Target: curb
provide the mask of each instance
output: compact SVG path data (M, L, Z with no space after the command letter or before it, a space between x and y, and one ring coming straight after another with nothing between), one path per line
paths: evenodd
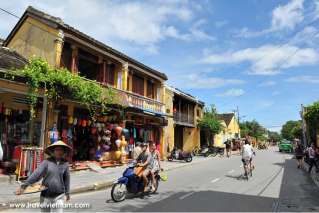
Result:
M319 186L319 174L317 173L313 170L312 171L310 175L311 178L316 185L318 188ZM305 173L306 171L307 173L309 166L305 161L304 165L306 165L303 167L308 167L303 169L305 169Z

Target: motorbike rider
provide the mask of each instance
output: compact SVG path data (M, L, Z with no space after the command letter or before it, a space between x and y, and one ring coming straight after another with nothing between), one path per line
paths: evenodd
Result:
M145 142L141 144L142 150L142 151L138 157L137 159L137 163L138 169L137 167L136 175L143 178L144 186L144 192L147 192L148 181L148 176L149 176L151 171L149 166L151 162L151 156L148 150L148 143Z
M149 150L150 148L151 161L149 165L152 182L152 191L155 191L155 184L156 182L155 177L155 173L156 173L163 170L161 167L160 158L160 154L158 150L156 148L156 144L154 142L150 141L150 145Z

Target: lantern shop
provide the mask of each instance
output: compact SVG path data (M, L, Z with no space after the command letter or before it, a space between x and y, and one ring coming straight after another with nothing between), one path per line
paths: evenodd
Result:
M76 164L77 162L90 161L108 161L123 162L127 158L128 148L125 138L125 133L127 132L123 127L123 113L119 110L110 110L106 115L97 117L97 119L93 121L88 110L77 106L71 108L73 113L70 113L70 106L62 105L55 111L58 115L57 118L57 122L52 123L52 127L49 132L49 143L53 143L59 139L62 140L73 148L73 151L69 157L69 160Z

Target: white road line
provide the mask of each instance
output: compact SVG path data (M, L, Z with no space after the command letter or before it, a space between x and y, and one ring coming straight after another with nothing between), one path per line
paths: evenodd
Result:
M188 193L180 197L179 199L182 200L190 196L196 192L191 192L189 193Z
M230 173L229 174L234 172L236 170L231 170L226 173Z
M220 178L216 178L212 180L211 183L214 183L220 180Z

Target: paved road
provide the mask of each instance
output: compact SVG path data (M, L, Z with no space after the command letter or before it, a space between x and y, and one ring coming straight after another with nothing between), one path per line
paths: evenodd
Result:
M296 168L295 162L290 155L277 152L273 149L257 152L255 159L256 168L253 177L248 182L242 178L243 170L239 156L232 156L230 159L217 157L211 159L194 165L170 171L168 173L169 180L161 183L158 194L142 198L137 197L128 199L120 203L112 203L110 196L110 190L98 191L72 196L72 203L76 203L87 202L91 204L91 208L82 211L144 211L148 212L157 211L177 211L181 212L198 211L319 211L319 201L316 197L319 192L305 172Z

